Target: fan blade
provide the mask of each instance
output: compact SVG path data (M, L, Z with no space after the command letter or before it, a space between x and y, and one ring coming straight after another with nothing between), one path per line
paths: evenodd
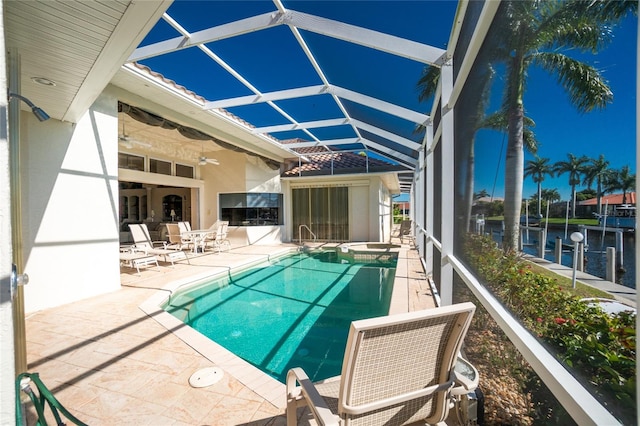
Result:
M121 135L120 137L119 135L119 142L124 146L129 149L132 149L134 145L136 145L142 147L149 148L153 146L150 143L133 139L125 135Z
M199 165L204 165L208 164L219 165L219 164L218 160L212 158L208 158L203 156L199 158Z

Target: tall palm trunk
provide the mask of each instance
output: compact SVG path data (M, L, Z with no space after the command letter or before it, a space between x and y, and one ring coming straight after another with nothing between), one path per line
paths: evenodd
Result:
M522 198L522 190L524 175L524 164L523 137L524 119L523 96L524 70L523 57L516 55L511 59L509 80L507 84L510 89L508 112L508 141L505 165L505 193L504 208L505 230L503 241L503 248L506 252L518 249L519 227Z
M469 148L469 152L467 160L467 168L465 180L465 190L464 194L466 231L469 232L471 223L471 216L474 198L474 171L475 167L474 148L475 141L472 140Z
M505 227L505 233L503 242L505 251L514 250L518 248L519 228L521 210L524 161L522 130L523 130L522 120L524 115L522 105L518 105L509 115L509 139L506 156L505 167L505 198L504 205Z
M597 179L597 188L596 192L597 204L597 212L598 214L602 214L601 207L602 209L602 180L599 176Z
M537 187L538 191L537 196L538 194L537 207L538 205L537 214L540 216L542 216L541 209L542 209L541 205L542 197L541 190L542 192L541 181L540 181L538 182L537 183Z

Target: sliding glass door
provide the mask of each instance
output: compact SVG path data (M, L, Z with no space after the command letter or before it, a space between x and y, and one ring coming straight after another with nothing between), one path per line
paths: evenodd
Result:
M322 187L320 188L305 188L293 189L292 194L293 216L293 230L294 240L308 240L312 238L307 226L319 240L326 241L349 241L349 194L348 187Z

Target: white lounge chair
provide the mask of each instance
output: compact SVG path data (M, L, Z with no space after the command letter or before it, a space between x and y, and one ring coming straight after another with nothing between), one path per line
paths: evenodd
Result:
M162 258L166 262L170 262L173 267L175 261L185 259L190 263L188 257L184 251L166 248L167 242L152 242L148 229L146 224L130 224L129 226L134 242L134 244L131 251L154 255ZM157 247L156 244L161 244L161 247Z
M120 255L120 262L121 266L125 266L131 268L135 268L139 277L140 275L140 266L154 266L159 267L156 256L148 254L141 253L137 253L130 250L125 251L121 251L119 257Z
M478 374L474 367L465 363L476 375L470 379L457 372L455 368L462 343L476 308L472 303L461 303L456 305L390 316L361 320L352 323L347 342L341 376L315 384L311 382L305 372L299 368L289 370L286 381L287 413L287 426L297 425L297 406L308 406L319 425L377 425L438 424L446 420L453 397L474 391L478 384Z
M180 226L176 223L166 223L167 233L167 237L169 241L165 248L170 249L182 250L187 249L192 249L194 246L194 242L193 238L191 238L181 233Z
M223 249L229 250L231 245L230 241L227 238L229 221L217 221L217 229L215 235L215 237L212 242L213 247L220 253Z

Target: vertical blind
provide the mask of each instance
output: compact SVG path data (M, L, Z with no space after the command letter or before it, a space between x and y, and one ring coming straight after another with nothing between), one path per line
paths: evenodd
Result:
M293 225L294 240L310 239L311 235L306 228L300 229L300 225L307 225L319 240L328 241L349 241L349 187L323 187L321 188L305 188L293 189L292 193Z

